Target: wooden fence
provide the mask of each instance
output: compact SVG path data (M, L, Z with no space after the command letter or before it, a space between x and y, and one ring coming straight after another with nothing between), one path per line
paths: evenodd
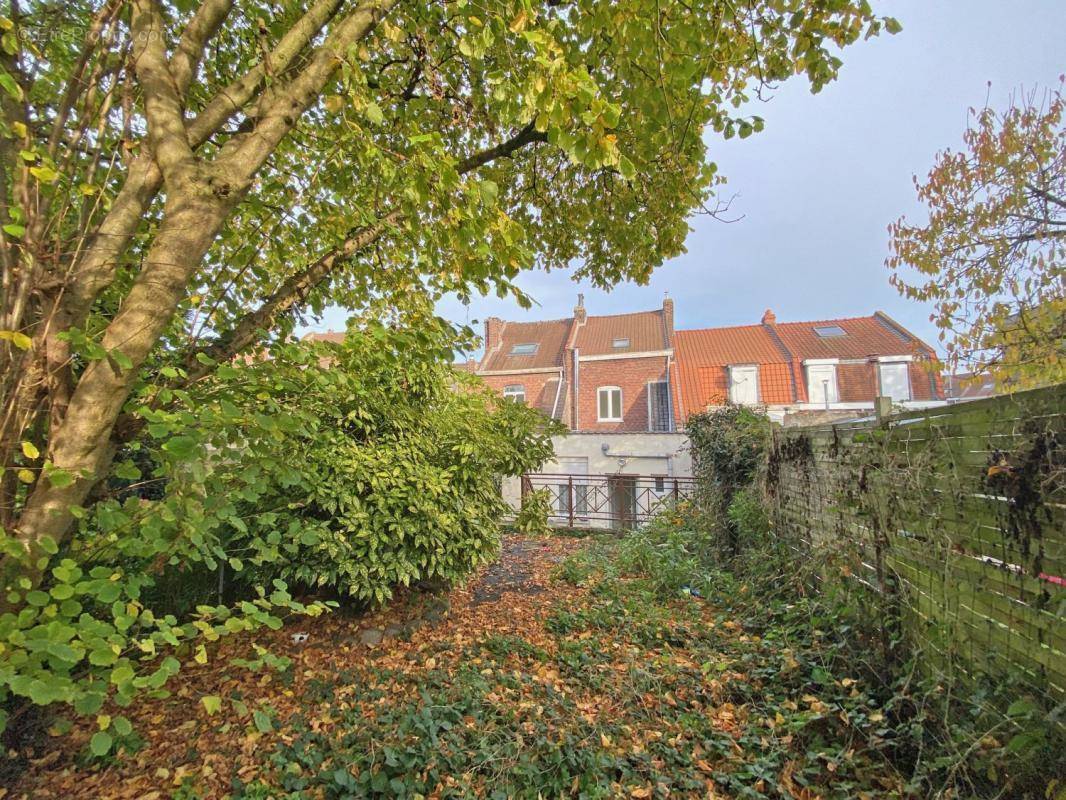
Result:
M921 649L926 663L969 681L981 676L1017 675L1048 708L1059 707L1059 725L1066 694L1066 385L868 421L776 430L767 480L779 532L807 552L853 556L837 560L836 572L861 582L881 597L886 624L894 624Z

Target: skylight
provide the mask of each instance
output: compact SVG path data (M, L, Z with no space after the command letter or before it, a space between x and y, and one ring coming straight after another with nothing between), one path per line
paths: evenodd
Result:
M614 338L612 345L615 349L626 348L630 346L630 342L629 338Z
M829 338L846 336L846 331L841 327L837 325L828 325L826 326L815 326L814 331L820 338Z
M536 353L538 347L537 343L523 343L519 344L514 344L510 352L510 355L532 355Z

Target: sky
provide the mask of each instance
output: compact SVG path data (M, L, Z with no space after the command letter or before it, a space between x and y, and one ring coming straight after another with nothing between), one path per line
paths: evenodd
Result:
M708 137L709 155L730 182L721 191L734 196L731 212L739 220L727 223L700 216L691 218L686 253L663 264L646 285L620 284L609 293L572 281L566 272L527 272L517 282L538 304L524 311L512 299L474 298L467 307L452 297L438 303L439 314L458 323L479 323L491 315L515 321L569 317L581 291L589 314L613 314L659 307L666 292L674 299L676 329L757 323L767 307L783 322L866 315L880 309L934 346L938 345L928 306L901 297L887 281L888 225L903 215L914 222L923 219L912 176L926 176L938 151L960 146L970 107L1004 107L1013 91L1054 85L1066 70L1066 3L1061 0L896 0L873 2L875 11L897 17L904 30L845 48L839 78L814 96L802 77L781 84L767 102L754 102L749 111L766 119L765 130L743 141ZM309 330L343 330L347 313L333 307Z

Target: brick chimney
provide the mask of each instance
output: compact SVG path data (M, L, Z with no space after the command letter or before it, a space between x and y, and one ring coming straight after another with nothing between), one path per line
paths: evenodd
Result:
M584 323L587 317L584 305L584 295L579 292L577 304L574 309L574 320L578 323Z
M485 329L484 338L484 350L487 355L500 344L502 329L504 324L503 320L497 317L488 317L485 321L484 325Z
M771 326L776 325L776 317L772 310L768 309L764 312L760 322L764 325Z
M667 343L669 347L673 347L674 327L674 304L672 299L666 294L664 298L662 307L664 323L666 331Z

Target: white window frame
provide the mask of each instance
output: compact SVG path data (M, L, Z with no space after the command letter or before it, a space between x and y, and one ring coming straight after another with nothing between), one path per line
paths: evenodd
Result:
M889 396L895 402L905 402L910 401L913 397L910 377L909 362L902 360L896 360L878 359L878 381L879 393L883 396ZM887 393L885 389L884 370L889 367L896 368L902 367L903 371L904 384L906 391L905 397L893 397Z
M601 386L597 388L597 422L619 422L623 421L623 399L621 386ZM611 399L612 395L608 395L607 409L609 414L613 411L617 410L617 416L602 416L601 413L602 406L601 399L605 392L617 392L617 396L618 402L617 409L612 408Z
M819 359L805 361L808 399L809 403L823 407L828 401L829 406L839 403L839 390L837 370L838 359ZM829 397L826 398L822 379L818 381L817 391L813 391L812 376L812 369L816 370L815 374L828 370L831 377Z
M729 376L729 398L731 403L738 405L748 405L755 406L759 405L761 399L759 381L759 369L757 364L737 364L728 366ZM739 373L743 371L749 371L754 377L754 398L751 403L739 402L736 398L733 388L741 383L735 380L734 372Z
M503 398L524 404L526 400L525 384L511 384L505 386L503 390Z

